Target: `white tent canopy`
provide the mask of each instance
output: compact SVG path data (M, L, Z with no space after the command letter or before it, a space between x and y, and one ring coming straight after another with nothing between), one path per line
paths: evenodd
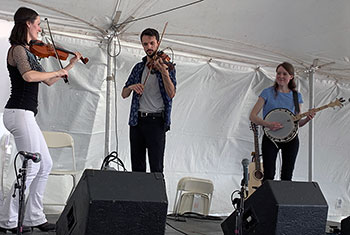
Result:
M193 5L156 16L124 24L120 23L190 3L188 0L170 1L151 0L147 1L136 0L130 1L103 0L103 4L92 0L61 1L45 0L29 1L1 0L0 19L11 20L18 6L28 6L38 11L42 18L49 18L56 42L71 50L78 50L91 61L86 65L80 64L70 71L70 86L60 82L49 88L41 85L38 121L42 129L64 131L72 134L76 142L76 153L80 170L88 167L99 168L104 155L105 133L107 58L106 47L109 37L117 33L121 43L121 53L116 59L115 81L116 87L116 110L112 110L112 120L118 120L110 129L112 134L111 150L115 149L130 170L128 135L128 118L130 99L120 100L120 92L133 65L145 54L139 44L139 34L144 28L152 27L162 31L164 24L169 22L160 48L171 47L175 53L178 86L173 108L171 129L168 133L165 157L165 174L170 210L174 199L177 181L185 175L211 179L215 186L211 214L226 214L232 212L230 197L232 191L239 188L242 173L241 160L249 157L254 148L252 133L249 129L248 115L262 89L272 84L276 65L284 60L296 65L300 90L304 100L303 111L307 110L309 102L308 76L305 72L317 58L320 66L315 73L315 106L325 105L338 97L350 98L350 72L348 39L350 35L349 16L350 2L344 0L338 1L315 0L295 1L277 0L253 1L206 0ZM350 197L349 170L346 164L349 153L350 137L346 134L350 127L347 121L349 105L340 110L327 110L317 115L314 121L315 129L315 145L314 180L319 183L329 206L329 218L338 220L350 211ZM305 127L300 130L301 145L293 180L308 180L308 131ZM57 61L44 59L43 63L47 70L58 69ZM114 133L115 126L117 130L117 142ZM42 21L42 27L46 30L46 23Z

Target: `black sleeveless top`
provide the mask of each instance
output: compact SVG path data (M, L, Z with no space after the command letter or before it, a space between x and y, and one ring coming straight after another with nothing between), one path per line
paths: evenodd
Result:
M10 97L5 107L11 109L21 109L33 111L36 116L38 111L37 106L38 108L38 96L39 82L28 82L24 80L17 67L11 65L8 62L7 65L11 82L11 92ZM26 48L26 52L31 69L39 72L44 71L42 67L39 63L36 57L30 52Z

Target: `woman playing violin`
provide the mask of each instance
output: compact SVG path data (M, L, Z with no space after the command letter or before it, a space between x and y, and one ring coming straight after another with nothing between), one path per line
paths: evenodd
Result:
M10 97L5 107L3 120L5 126L14 136L16 146L18 151L37 152L41 154L41 160L38 164L30 160L28 163L26 184L27 194L27 200L23 224L23 232L37 228L43 231L55 230L55 225L48 223L43 210L43 197L47 181L52 165L52 161L45 141L40 129L36 122L35 117L37 113L38 101L38 88L40 81L50 86L69 73L68 72L81 57L80 53L75 53L75 55L66 67L57 71L49 72L45 72L43 68L38 62L36 56L29 51L29 41L37 39L38 33L41 32L40 23L40 18L37 12L29 8L21 7L16 12L14 16L14 25L9 39L11 46L8 51L7 61L7 65L11 82L11 92ZM8 231L16 232L19 200L16 192L16 199L11 196L14 191L14 185L2 204L0 204L0 233Z
M176 85L175 69L170 69L164 62L162 58L155 56L159 46L159 34L157 30L149 28L143 31L140 37L143 48L146 54L142 61L135 65L122 91L122 97L127 99L133 91L129 122L130 128L130 139L131 157L132 171L146 172L146 148L148 151L149 163L151 172L163 172L163 163L165 143L165 133L170 127L170 116L172 104L172 99L175 95ZM150 73L151 69L155 69L154 74Z

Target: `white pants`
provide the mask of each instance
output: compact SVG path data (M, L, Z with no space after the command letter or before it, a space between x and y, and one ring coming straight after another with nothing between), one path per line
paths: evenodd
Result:
M43 198L47 181L52 165L52 160L47 147L45 140L39 127L36 122L33 111L19 109L5 109L4 112L3 119L5 127L13 134L18 151L26 151L35 153L37 152L41 154L41 161L35 164L32 160L28 160L26 186L26 193L27 198L23 226L36 226L47 222L43 209ZM14 191L14 184L0 209L0 227L7 228L13 228L17 227L19 196L18 190L16 190L16 198L11 197Z

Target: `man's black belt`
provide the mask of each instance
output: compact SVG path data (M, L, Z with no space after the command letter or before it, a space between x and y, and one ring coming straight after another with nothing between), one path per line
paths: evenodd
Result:
M140 112L139 110L138 115L140 117L163 117L164 115L164 113L162 112L154 113Z

